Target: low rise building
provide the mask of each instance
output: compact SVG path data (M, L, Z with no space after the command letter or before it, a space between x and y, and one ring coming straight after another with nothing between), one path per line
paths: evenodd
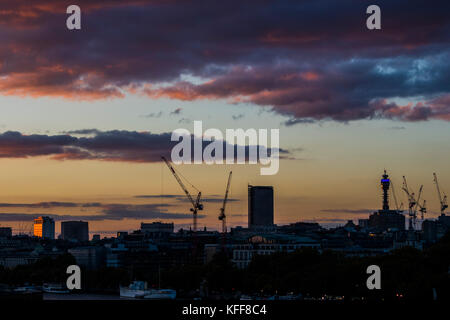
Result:
M37 261L39 257L39 255L34 252L30 251L26 252L0 252L0 265L6 268L12 269L20 265L32 264L33 263Z
M247 268L252 259L255 255L270 255L277 252L293 252L299 248L310 247L320 249L320 243L313 239L308 237L303 237L291 235L275 234L262 234L258 235L254 235L246 239L238 240L232 246L233 253L232 254L232 262L235 263L238 268Z
M0 238L8 238L12 237L12 228L10 227L0 227Z
M422 224L423 238L426 242L431 243L433 243L437 241L442 237L446 234L445 233L450 229L443 222L442 224L442 220L425 220Z
M68 249L68 253L70 253L75 258L78 265L86 267L88 269L97 269L105 264L105 259L106 251L104 247L94 246L87 246L85 247L79 247Z
M152 222L154 223L141 223L141 227L140 229L143 234L152 239L167 239L174 231L174 224L172 223Z

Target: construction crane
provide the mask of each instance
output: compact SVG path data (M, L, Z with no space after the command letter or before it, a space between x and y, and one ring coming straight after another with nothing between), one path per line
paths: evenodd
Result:
M426 206L426 200L423 200L423 202L421 205L420 203L418 204L420 208L419 207L419 211L421 212L421 218L422 222L424 219L424 215L427 211Z
M203 210L203 204L201 204L201 193L195 186L191 184L192 187L198 191L198 193L196 199L193 198L185 186L178 174L170 163L165 157L161 157L166 164L173 175L191 203L193 207L189 209L193 214L193 231L196 232L197 230L197 213L199 210Z
M226 220L225 209L228 198L228 196L230 185L232 175L232 171L229 172L228 180L222 206L220 209L220 213L218 218L221 222L222 220L222 232L224 235L227 231Z
M441 215L445 215L445 211L448 207L447 201L447 197L445 193L443 191L442 195L441 193L438 182L436 173L433 173L434 181L434 182L436 185L437 190L440 204L440 209Z
M408 200L409 218L409 230L413 230L414 228L416 217L416 206L417 202L415 199L415 194L409 189L407 183L406 178L407 177L403 176L403 185L402 189L404 190L407 195Z
M417 196L416 204L413 211L414 212L413 219L414 226L416 226L417 213L417 209L419 206L419 210L421 213L421 217L423 221L424 213L426 212L426 208L425 207L426 202L424 199L423 205L420 204L420 200L422 193L423 189L423 185L421 185L419 189L418 198Z
M400 203L400 205L399 207L398 203L394 187L393 181L392 180L390 181L391 185L392 194L396 207L396 209L398 212L399 213L403 212L403 202Z
M417 200L415 200L414 212L415 211L417 211L417 207L419 206L419 202L422 194L423 189L423 185L421 185L419 189L419 191L418 195Z

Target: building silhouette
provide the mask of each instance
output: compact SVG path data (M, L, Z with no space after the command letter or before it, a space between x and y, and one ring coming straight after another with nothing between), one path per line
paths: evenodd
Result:
M12 228L10 227L0 227L0 238L8 238L12 236Z
M82 242L83 241L88 241L89 239L89 233L88 222L80 221L64 221L66 222L61 222L61 235L62 239L67 240L74 240Z
M389 196L390 180L388 175L385 170L381 180L382 194L382 209L377 211L370 215L367 223L368 227L375 229L379 231L396 230L405 230L405 218L401 211L397 210L391 210L389 206Z
M248 228L268 227L272 227L274 224L274 195L272 186L256 186L248 185Z
M145 223L143 222L140 229L142 233L146 234L149 238L156 239L164 239L169 237L174 231L174 223L167 223L159 222Z

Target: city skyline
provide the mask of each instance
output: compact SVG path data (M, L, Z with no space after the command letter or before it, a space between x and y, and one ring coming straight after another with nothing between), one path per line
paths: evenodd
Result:
M26 208L39 211L46 210L55 211L55 214L43 214L39 216L48 216L57 221L55 235L61 234L61 223L69 221L79 221L86 220L94 230L90 231L90 235L99 234L107 237L116 234L121 231L131 232L139 229L139 225L143 222L169 222L174 223L176 229L192 229L192 213L176 213L164 212L165 206L170 207L174 206L168 201L178 202L177 207L182 208L187 208L189 203L185 195L159 194L161 195L137 195L133 199L164 199L165 203L159 202L152 204L129 204L90 202L83 203L67 202L14 203L0 203L1 208ZM277 223L276 210L273 217L275 225L285 225L296 222L316 222L325 227L333 227L345 225L349 220L356 222L361 219L367 219L369 215L382 209L385 205L381 187L379 187L379 206L372 209L364 209L348 210L349 218L330 221L322 219L301 219ZM241 199L230 198L228 206L241 207L245 204L247 212L240 214L227 213L227 219L228 229L232 227L247 227L250 215L248 203ZM33 234L31 221L28 231L21 222L18 226L14 226L16 216L24 219L31 218L36 221L37 216L31 213L21 214L3 214L3 221L11 222L3 225L5 227L13 225L13 234ZM396 200L393 196L392 191L388 191L390 209L395 211L399 205L405 217L405 221L409 222L407 206L407 200L403 200L397 193ZM200 211L199 218L199 229L206 227L210 230L220 231L220 220L214 225L208 225L205 221L211 221L219 216L209 217ZM205 196L203 201L209 206L220 208L223 199L218 195ZM426 212L424 219L433 219L439 217L439 212ZM102 213L80 215L78 211L85 211L92 208ZM105 225L107 220L111 221L109 230L101 230L97 226ZM334 214L338 214L346 211L343 209L322 210ZM61 211L74 211L74 214L57 214ZM118 220L123 227L123 221L127 227L117 228ZM154 216L145 218L145 214L154 214ZM419 190L410 187L411 192ZM128 215L126 217L122 216L125 211ZM397 185L397 192L402 188ZM419 223L422 218L418 217ZM390 178L392 185L394 184Z

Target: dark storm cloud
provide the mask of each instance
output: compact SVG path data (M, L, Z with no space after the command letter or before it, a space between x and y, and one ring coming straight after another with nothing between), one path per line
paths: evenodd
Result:
M163 112L161 111L157 112L153 112L143 116L143 117L148 118L160 118L163 114Z
M208 203L221 203L223 202L223 198L202 198L202 201ZM234 198L228 198L227 201L230 202L234 202L241 201L240 199Z
M121 98L126 93L145 94L152 98L167 97L180 100L227 99L235 103L247 102L266 107L289 117L287 124L303 123L297 119L330 119L341 121L384 118L411 121L434 119L449 120L449 38L450 34L449 1L440 0L431 2L423 0L395 1L381 0L376 2L382 9L382 30L370 31L365 27L366 9L372 1L292 0L267 1L263 0L206 2L187 0L153 0L117 1L81 0L76 3L82 8L82 30L75 32L65 29L65 3L54 0L16 1L1 1L0 36L2 43L0 50L0 95L60 96L73 99ZM392 98L412 99L418 97L413 104L402 105ZM190 75L205 81L192 81Z
M69 208L78 207L79 205L80 204L69 202L41 202L37 203L33 203L29 204L21 203L0 203L0 208L50 208L54 207L63 208Z
M369 209L324 209L320 211L326 213L337 213L354 214L366 214L375 212L377 210Z
M49 202L27 203L0 203L0 208L74 208L78 207L85 208L89 208L102 207L102 204L97 202L84 203L64 202L51 201Z
M223 197L205 197L201 199L202 202L207 203L222 203L223 201ZM186 197L182 196L181 196L176 200L183 202L189 202L189 201ZM240 199L234 198L228 198L227 201L229 202L233 202L240 201Z
M47 208L76 207L85 208L90 206L94 206L100 208L101 214L80 215L66 214L40 213L20 213L0 212L0 221L24 221L31 220L39 216L49 216L57 220L80 220L95 221L112 220L135 219L184 219L191 218L192 214L172 213L167 211L167 208L171 206L170 204L107 204L85 203L67 203L50 202L46 203L26 204L1 204L0 207L5 208ZM203 218L205 215L198 215L199 218Z
M149 95L157 97L164 96L187 100L223 98L272 107L275 111L292 117L285 124L289 126L298 123L311 123L317 120L330 119L345 121L368 118L385 118L412 121L426 120L433 118L448 120L450 112L450 94L445 93L450 87L450 54L441 53L439 57L421 62L405 58L386 61L382 60L363 60L359 59L323 66L312 72L303 71L294 66L284 67L261 67L249 69L244 67L237 67L212 81L202 84L194 84L186 82L179 82L169 86L149 91ZM415 97L418 96L430 96L414 104L401 105L382 97L403 98Z
M163 198L168 198L172 199L175 198L179 198L183 196L179 195L176 195L162 194L160 195L136 195L135 198L148 198L152 199L154 198L158 199Z
M178 201L184 202L188 202L189 201L186 197L185 195L137 195L136 198L155 198L157 199L162 198L166 198L175 199ZM219 196L208 196L201 198L202 202L213 203L219 203L223 202L223 197ZM230 202L241 201L240 199L234 198L228 198L229 203Z
M18 132L9 131L4 133L0 134L0 158L37 156L53 154L59 154L64 152L64 147L69 146L76 142L76 138L66 135L49 136L47 135L31 135L25 136Z
M288 126L288 127L291 126L298 124L309 124L316 123L316 120L303 118L292 118L283 122L283 125Z
M154 134L146 132L124 131L117 130L104 132L89 129L89 130L72 131L75 134L93 134L93 136L87 137L77 137L69 135L24 135L19 132L6 132L0 135L0 157L7 158L15 158L39 156L46 155L58 160L81 160L85 159L96 160L118 161L141 162L153 162L161 160L161 156L170 154L171 147L175 144L170 139L171 133Z
M238 114L236 115L232 115L232 119L236 121L236 120L240 120L240 119L244 118L244 114Z
M96 216L96 218L101 220L105 219L111 220L134 219L181 219L192 218L192 214L171 213L161 209L161 207L169 206L170 205L158 204L134 205L122 205L116 204L106 207L103 211L104 217L100 216ZM198 217L202 218L205 216L200 214Z
M79 130L74 130L62 132L65 134L86 135L89 135L102 133L100 132L102 131L95 129L83 129Z
M149 132L126 131L122 130L102 131L95 129L69 131L74 135L82 135L78 137L67 134L63 135L25 135L19 132L10 131L0 134L0 158L24 158L38 156L48 156L56 160L93 160L139 162L160 162L163 155L170 159L171 150L179 141L171 141L171 133L153 134ZM280 148L279 150L280 158L288 158L290 154L289 150ZM191 135L192 155L193 159L195 137ZM226 143L222 141L224 158L226 156ZM249 146L245 146L245 157L249 156ZM202 141L202 150L211 142ZM234 154L237 155L237 145L234 145ZM256 145L257 150L265 147ZM267 153L270 157L270 148Z
M171 112L170 111L170 115L177 115L181 114L182 110L182 108L177 108Z

